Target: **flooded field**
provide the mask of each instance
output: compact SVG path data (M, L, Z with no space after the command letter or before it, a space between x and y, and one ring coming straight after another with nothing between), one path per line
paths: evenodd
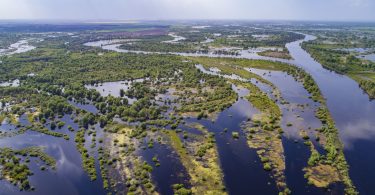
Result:
M286 46L294 60L287 60L269 57L260 56L246 50L241 51L239 56L233 56L205 54L171 53L174 54L188 56L228 57L255 59L259 59L289 63L301 67L313 76L321 89L323 94L327 98L328 107L332 114L339 129L339 134L345 146L345 154L349 162L350 168L350 174L353 178L355 184L360 192L369 193L374 191L366 181L360 179L362 174L369 178L374 174L370 171L365 171L364 167L368 167L375 163L375 159L370 155L366 155L362 152L367 148L375 148L375 142L370 141L375 131L373 121L375 114L375 103L368 98L353 80L345 76L324 69L321 64L312 59L309 54L302 49L299 45L304 41L314 40L315 36L306 35L305 39L287 44ZM300 96L301 92L294 88L289 90L286 96L292 96L293 94L298 97L293 97L296 103L307 103L297 99L304 99ZM294 141L284 141L287 149L294 153L301 150L298 146L294 147L289 147ZM119 52L131 52L117 49L114 45L102 49L107 49ZM283 84L285 79L274 84L279 84L281 89L286 88ZM288 159L288 154L285 155L288 162L294 163L296 161ZM317 124L306 125L312 129ZM300 183L299 187L302 191L304 188ZM296 178L302 178L301 174ZM314 115L310 113L311 118ZM356 113L355 117L352 113ZM144 53L151 53L149 52L141 52ZM294 180L294 182L301 180ZM294 86L289 84L288 86ZM300 164L298 167L302 167Z
M360 55L359 58L365 59L370 61L375 62L375 54L369 54L367 55Z
M245 194L250 191L255 192L260 192L270 194L277 193L277 189L274 181L272 180L271 175L264 171L261 163L256 153L256 151L248 147L246 140L246 135L241 130L241 124L246 121L258 112L247 100L240 99L249 93L249 91L242 89L233 88L239 93L240 98L233 106L219 114L218 118L213 122L209 120L203 120L199 121L195 119L187 120L190 122L197 122L203 125L211 132L215 133L216 137L221 166L224 174L224 179L227 189L230 194ZM240 139L232 139L232 132L240 132ZM247 181L253 185L243 185L243 181Z
M144 81L146 79L137 79L130 81L124 80L126 81L109 82L101 83L93 85L86 85L84 86L88 89L94 89L99 92L102 96L106 97L107 96L120 97L120 90L122 90L125 92L129 90L129 89L132 85L132 83L139 83ZM132 103L137 100L134 98L130 98L126 96L125 96L128 100L129 104L133 104Z
M21 40L17 42L10 45L9 48L5 49L0 49L0 56L5 55L11 55L21 53L27 52L32 50L36 48L35 47L31 45L29 45L29 41L27 40Z
M37 156L17 155L16 161L27 163L32 173L30 177L31 190L20 190L19 184L6 177L0 179L0 194L127 194L175 194L179 190L189 195L207 191L213 194L289 194L344 194L347 187L342 176L335 173L346 169L329 169L333 160L326 158L322 167L333 172L327 186L318 182L319 187L309 179L308 170L314 152L324 157L332 149L327 147L328 139L340 138L332 153L343 151L350 168L349 175L360 194L375 194L371 179L375 172L371 167L375 164L375 156L368 153L375 149L375 102L370 100L355 81L346 76L325 69L302 48L301 43L317 39L313 35L305 35L304 39L288 43L284 46L244 47L229 46L212 48L207 46L217 42L212 37L212 32L201 35L194 44L205 44L208 52L185 53L181 52L154 52L124 50L121 45L139 40L127 37L131 32L96 32L109 40L90 41L95 35L82 33L86 42L70 49L69 42L63 45L73 51L65 52L57 60L44 57L28 59L37 68L29 67L24 71L29 73L14 78L6 76L0 84L8 94L17 93L18 87L27 86L31 88L16 99L5 99L0 101L0 148L9 147L16 150L39 145L44 153L56 159L56 169L47 166ZM322 133L327 122L318 117L317 111L326 107L331 114L338 132L327 139ZM0 51L0 55L11 55L36 49L26 40L22 40ZM176 31L162 31L156 35L168 35L174 39L158 42L169 46L187 42L190 36L181 36ZM218 59L238 60L227 66L218 63L209 68L203 63L195 63L194 57L208 57ZM282 62L280 70L272 66L252 68L240 64L240 59L251 59L253 63L261 63ZM283 52L286 47L292 58L265 57L257 53L266 51ZM317 100L308 88L316 84L311 81L316 82L324 98ZM259 41L270 40L273 35L255 34L250 37ZM101 79L103 72L97 73L95 64L108 72L106 79ZM113 70L106 69L110 64L100 61L102 56L115 64ZM210 30L211 26L200 25L191 27L199 31ZM362 53L368 50L360 48L353 48L342 51ZM75 75L87 71L88 81L81 80ZM307 73L302 79L292 73L297 69ZM68 56L74 58L63 66L59 66L62 59ZM83 60L82 67L70 66L77 60ZM121 80L135 77L121 78L133 74L142 79ZM371 54L359 57L374 61ZM72 85L65 81L63 76L75 81ZM240 37L240 29L236 35L227 35L233 38ZM309 74L313 79L308 83L305 79ZM71 44L80 36L74 34ZM90 56L79 56L87 50ZM123 37L109 39L120 33ZM52 87L45 83L56 81ZM99 49L109 51L98 54ZM131 55L126 53L143 54Z
M7 86L18 87L20 84L20 82L17 78L16 80L5 82L1 82L0 85L2 87L9 87Z
M59 131L67 134L70 138L70 140L66 140L47 135L41 134L37 132L29 131L23 134L12 137L0 138L0 147L11 147L15 149L19 149L32 146L42 146L45 152L56 159L56 169L42 171L40 168L41 164L38 159L31 159L31 170L35 176L31 177L30 181L37 190L30 192L20 191L17 186L11 184L5 180L0 181L1 185L0 190L1 194L103 194L106 192L102 187L100 178L94 182L91 181L87 174L83 171L81 157L76 148L74 141L74 132L69 131L67 128L68 124L75 129L78 129L78 124L74 123L72 119L68 116L64 116L61 120L65 122L67 125L57 131ZM0 127L1 131L16 131L18 128L11 125L5 122ZM21 122L27 123L28 121L24 114L20 119Z
M174 33L169 33L171 34L167 34L173 38L173 40L165 41L162 42L164 43L179 43L177 42L187 39L185 37L179 36Z

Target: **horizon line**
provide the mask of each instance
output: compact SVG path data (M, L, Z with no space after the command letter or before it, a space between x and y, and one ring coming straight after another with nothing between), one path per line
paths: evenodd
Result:
M0 19L0 23L3 22L15 23L26 22L47 22L44 24L63 23L71 23L102 24L126 24L146 22L175 22L198 21L202 22L217 21L230 21L247 22L245 21L252 22L306 22L317 23L315 22L332 23L375 23L375 20L326 20L304 19L242 19L238 18L238 19L225 18L211 19L213 18L207 19L188 19L190 18L182 19L64 19L59 19Z

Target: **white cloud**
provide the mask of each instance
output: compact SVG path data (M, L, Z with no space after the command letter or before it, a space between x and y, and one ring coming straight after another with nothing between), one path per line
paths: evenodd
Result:
M350 149L352 146L353 142L363 140L370 140L374 139L375 135L375 131L374 133L373 128L375 125L375 123L364 120L362 121L356 121L356 123L350 123L346 124L344 128L340 129L340 135L344 144L345 148Z

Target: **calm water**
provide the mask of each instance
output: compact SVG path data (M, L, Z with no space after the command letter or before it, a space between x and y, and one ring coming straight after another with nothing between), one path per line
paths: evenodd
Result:
M90 90L90 89L94 89L100 93L101 95L105 97L110 95L114 97L120 97L120 91L121 89L125 91L125 92L129 90L131 88L132 84L133 83L138 82L142 82L146 79L137 79L130 81L130 80L110 82L106 82L94 85L85 85L86 88ZM125 96L124 97L128 99L128 103L131 104L137 100L136 98L132 98Z
M99 111L93 104L87 103L84 104L73 101L69 101L70 104L80 109L84 110L88 112L90 112L94 114L97 114Z
M359 57L370 61L375 62L375 54L367 54L369 55L359 56Z
M308 147L303 144L303 140L299 134L300 130L305 130L312 139L313 143L319 151L323 153L324 151L320 145L313 139L315 136L315 129L320 127L321 123L315 116L315 110L319 104L313 101L308 97L310 96L301 83L296 82L293 77L283 72L277 71L269 71L249 68L248 71L255 73L272 82L279 89L282 96L289 104L282 104L278 103L283 112L282 123L282 127L285 132L283 139L283 146L285 150L285 157L286 169L285 171L287 184L294 194L342 194L343 190L342 185L332 185L329 190L320 189L308 184L304 176L303 168L307 166L307 162L310 155L310 151ZM197 65L196 67L207 74L220 75L220 71L205 70L202 65ZM271 89L268 85L264 86L258 86L272 98ZM237 185L235 190L229 192L233 194L244 193ZM245 79L240 78L236 75L232 75L231 78L245 81ZM231 157L225 156L228 154L223 154L222 158L227 159L231 159ZM293 127L287 127L287 123L292 123ZM242 122L233 122L235 125ZM226 177L228 177L228 173L224 172ZM259 188L251 190L264 190ZM224 171L227 167L223 166ZM302 107L297 105L305 105ZM264 191L256 191L260 193ZM240 105L246 107L246 105ZM236 173L233 177L236 177Z
M176 152L169 146L160 144L155 141L153 149L148 148L140 152L142 156L146 162L154 167L152 174L152 178L156 185L158 191L162 194L173 194L173 189L170 187L174 184L183 184L186 188L190 187L188 174L182 164ZM155 155L160 163L160 167L156 167L154 161L153 163L152 159ZM145 147L147 147L147 143L144 143Z
M241 124L246 121L258 112L249 102L239 97L238 101L229 108L220 113L217 118L213 121L206 119L199 120L192 118L187 118L186 123L199 123L208 129L208 131L214 133L218 150L220 165L224 174L224 181L227 191L231 194L248 194L248 192L260 192L268 194L277 194L277 189L274 180L271 178L270 173L263 170L263 166L255 150L250 148L247 143L246 135L241 131ZM153 172L153 177L158 185L158 188L162 194L173 194L170 185L179 180L186 181L186 177L176 177L176 174L186 175L185 170L181 167L180 162L175 160L176 154L167 147L156 144L156 148L150 149L146 149L143 153L145 158L152 164L151 159L154 155L158 155L161 161L161 167L155 169L156 172ZM180 124L179 128L190 133L202 135L202 133L196 129ZM239 88L232 86L234 91L236 91L240 97L246 96L249 92L248 90ZM240 132L240 139L236 140L232 138L232 132ZM164 159L167 163L167 170L163 165L162 159L167 156L171 158ZM206 71L206 73L212 74L214 72ZM223 132L225 128L228 132ZM243 181L246 181L246 186Z
M99 41L89 42L84 44L85 46L96 47L100 47L105 50L113 51L123 53L149 54L171 54L184 56L201 57L199 56L216 57L241 58L254 59L261 59L275 61L279 61L287 63L290 62L289 60L270 57L262 56L258 55L257 53L262 51L271 50L277 50L278 48L271 47L253 48L245 50L241 50L240 48L220 48L220 50L233 50L237 51L240 55L233 55L217 54L213 52L215 51L211 51L208 53L192 53L170 52L154 52L142 51L128 50L119 48L122 44L119 42L126 41L128 40L101 40Z
M168 35L174 38L172 39L174 40L163 41L163 43L173 43L171 44L175 43L179 43L178 42L186 39L185 37L179 36L174 33L169 33Z
M355 81L346 76L335 73L325 69L306 52L299 46L302 42L315 39L315 36L306 35L305 39L286 44L286 46L294 60L287 60L261 56L244 50L240 52L241 56L231 56L207 54L197 54L175 53L179 55L190 56L228 57L255 59L260 59L290 63L302 67L313 76L320 88L324 96L327 100L327 104L339 130L340 136L345 147L345 154L350 166L350 175L361 194L375 194L375 189L371 186L375 183L372 179L372 176L375 175L375 169L368 169L375 164L375 156L368 152L375 150L375 141L373 141L375 136L375 102L369 100L368 95L363 92ZM119 52L129 52L129 51L117 49L118 45L112 45L102 49L112 50ZM289 152L288 147L285 147L287 157ZM137 52L140 53L151 53L149 52Z
M239 98L239 100L229 108L220 113L214 123L209 120L204 120L188 119L188 122L197 122L203 125L211 132L216 134L216 139L219 156L222 170L224 174L224 180L227 190L231 194L246 195L250 192L266 194L277 194L278 191L276 187L275 181L271 178L270 173L263 170L263 166L255 150L250 148L247 143L246 135L241 131L241 124L246 121L258 112L249 102L243 99ZM242 97L249 93L249 91L242 89L238 91L235 87L234 89L238 92L240 97ZM232 138L232 132L240 132L240 138L236 140ZM224 133L224 129L228 129L226 133Z
M19 41L10 45L9 48L5 49L0 49L0 56L5 55L11 55L21 53L27 52L32 50L36 48L36 47L28 44L29 40L19 40Z
M299 46L302 42L315 39L316 37L310 35L306 35L305 39L293 42L286 45L290 53L294 60L284 60L275 58L247 55L240 56L240 57L252 59L261 59L284 62L290 63L301 67L311 74L319 86L324 96L327 100L327 104L339 130L339 134L344 145L344 151L348 162L350 166L350 176L361 194L375 194L375 188L373 188L375 181L371 179L375 173L375 169L370 169L375 163L375 156L368 152L375 150L375 101L370 101L368 95L363 92L355 81L346 76L324 69L321 64L317 62L305 51Z
M334 73L325 69L306 52L300 46L301 41L297 41L286 45L294 59L294 64L302 67L311 74L318 84L324 96L327 100L328 107L334 119L339 130L340 136L345 147L345 154L350 166L350 176L361 194L375 194L375 189L373 186L375 182L372 178L375 174L375 169L370 168L375 164L375 155L370 152L375 150L375 102L369 100L368 95L364 93L362 89L359 88L357 83L348 77ZM313 36L307 35L303 41L307 41L315 39Z
M361 194L375 194L373 175L375 175L375 169L370 168L375 164L375 156L369 152L375 150L375 103L368 98L353 80L345 76L326 70L299 46L304 41L312 40L316 38L307 34L306 39L290 43L286 45L294 59L290 61L274 58L262 57L248 51L242 51L239 57L253 59L264 59L291 63L303 68L313 76L327 100L327 105L335 120L345 147L345 154L350 166L350 175ZM239 99L235 104L221 113L215 121L188 119L188 122L198 122L203 125L211 132L215 132L221 167L224 173L224 179L228 192L232 194L248 194L252 192L267 194L277 194L275 182L263 168L255 151L248 147L245 136L241 130L241 124L257 112L247 100ZM57 169L49 171L40 171L39 166L34 160L30 165L35 175L30 178L31 184L36 187L36 192L27 192L27 194L104 194L100 176L96 182L91 182L82 169L80 155L75 147L74 134L62 128L62 130L72 138L68 141L63 139L32 132L14 137L0 139L0 146L18 148L39 145L45 146L46 152L57 159ZM310 152L301 142L297 132L301 128L313 129L319 126L320 122L314 117L313 110L316 105L308 99L308 95L302 86L284 73L274 71L263 76L275 84L280 90L283 97L291 104L281 106L284 114L282 124L286 132L282 142L285 149L287 182L294 194L321 194L325 191L306 185L302 170L305 165ZM158 185L158 189L164 194L171 194L170 184L179 181L179 176L164 167L154 169L153 177ZM161 166L182 167L179 161L170 161L174 154L166 155L172 151L164 146L155 144L155 148L147 151L144 156L148 162L155 153L160 153ZM0 194L25 194L4 180L0 184ZM113 84L95 89L102 93L119 93L119 87L111 88ZM77 124L73 123L69 117L65 116L63 120L68 124L77 129ZM294 104L307 104L311 106L303 108L289 108ZM234 131L240 132L240 139L234 140L230 134ZM341 194L340 187L335 188L330 194ZM119 48L115 45L106 45L107 49ZM285 127L288 122L296 123L293 127ZM243 96L248 92L239 90L239 95ZM200 56L220 57L218 56L200 54ZM5 123L1 128L7 128ZM178 54L182 55L193 55L191 54ZM224 128L228 130L225 134Z
M303 168L307 167L307 162L311 152L308 146L303 143L304 141L299 134L300 130L305 130L308 134L318 151L323 152L323 150L319 143L315 142L315 129L321 127L321 123L315 116L315 109L320 105L309 98L310 94L306 91L301 83L295 81L293 77L283 72L277 71L269 71L254 69L248 69L273 83L280 91L281 95L289 104L278 104L282 110L283 115L282 118L282 127L284 131L283 144L285 155L286 171L285 171L287 183L293 194L340 194L343 189L341 186L336 187L337 185L331 187L329 192L307 184L307 181L304 177ZM292 122L293 126L288 127L287 124ZM302 107L297 105L305 105Z
M19 191L19 189L8 182L4 180L0 180L0 194L33 194L40 195L59 194L63 195L67 194L71 195L82 194L104 194L106 193L102 187L102 181L100 175L96 181L91 182L89 177L83 170L82 165L81 156L77 150L74 140L74 132L70 132L67 128L69 124L76 130L78 129L78 125L73 122L67 114L60 120L66 122L66 125L61 129L54 130L68 134L71 139L68 141L64 139L46 135L36 132L29 131L24 134L13 137L4 138L0 139L0 147L11 147L15 149L20 149L31 146L44 146L45 152L56 159L56 170L41 171L40 169L41 163L37 163L36 158L31 158L30 168L34 175L30 177L30 182L37 190L30 192ZM9 127L9 125L3 124L0 128L3 130ZM27 121L24 115L20 120L24 123ZM97 135L100 136L100 130Z

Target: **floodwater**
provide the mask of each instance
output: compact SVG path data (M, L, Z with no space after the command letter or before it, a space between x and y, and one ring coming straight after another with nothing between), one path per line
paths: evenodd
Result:
M293 194L340 194L343 189L341 185L334 185L330 187L328 191L307 184L307 180L305 179L303 170L306 166L311 153L309 147L304 144L304 141L300 135L300 130L305 130L316 148L322 153L323 151L322 147L315 140L315 129L319 128L322 124L315 116L315 110L320 105L309 98L310 94L306 90L301 83L295 81L293 77L284 72L263 70L249 68L248 70L256 74L273 83L280 91L282 97L286 100L287 104L278 104L281 109L283 114L281 124L283 131L284 129L283 142L286 168L285 172L288 186L291 190ZM294 124L288 127L288 123Z
M364 59L374 62L375 62L375 54L370 54L366 55L362 55L358 57Z
M288 103L286 104L282 104L278 103L283 113L282 121L282 127L285 132L283 136L283 146L285 150L285 157L286 169L285 173L288 186L294 194L324 194L328 193L333 194L339 194L343 191L343 187L340 185L333 185L328 190L320 189L308 184L304 176L303 168L307 167L307 162L310 155L310 151L309 147L305 145L303 140L300 135L300 130L305 130L318 150L319 151L323 151L322 147L314 140L315 136L315 129L319 128L322 124L315 116L315 110L319 105L319 104L310 99L308 93L301 83L297 82L293 77L284 72L263 70L248 68L244 68L247 70L258 75L271 82L279 89L282 96ZM220 75L220 71L205 70L202 65L195 65L198 69L207 74L217 75L233 79L237 79L245 82L246 80L235 75L230 76L224 75ZM239 113L246 113L247 110L254 110L254 108L248 108L248 102L244 100L240 100L232 106L234 107L241 103L242 111L238 110ZM233 194L246 194L241 187L226 181L227 187L231 188L227 185L235 185L234 190L229 192ZM233 177L239 177L238 173L234 174L225 172L229 165L222 166L226 178ZM269 87L259 87L265 92L271 96ZM264 193L261 188L250 189L255 192ZM227 159L232 159L225 154L220 158ZM237 121L233 124L240 124L245 121L242 118L242 121ZM286 125L291 122L294 125L290 127ZM257 178L262 174L261 172L257 172ZM219 118L218 121L225 121L224 124L228 122ZM250 167L245 168L241 168L241 170L246 170ZM246 93L239 97L244 97L248 92ZM217 130L223 127L215 127ZM259 188L262 184L257 184ZM219 115L221 116L225 111ZM212 126L210 124L205 125Z
M9 48L5 49L0 49L0 56L5 55L11 55L21 53L27 52L32 50L36 48L28 43L29 40L19 40L19 41L10 45Z
M171 146L160 144L155 140L153 148L148 148L140 152L145 161L149 164L153 166L152 178L156 185L158 192L162 194L173 194L173 190L171 186L174 184L184 184L185 187L190 187L188 174L182 164L177 154L171 147ZM151 159L155 156L160 164L160 167L155 166L156 163ZM147 147L147 143L145 143L145 147Z
M345 155L350 167L350 175L355 185L361 194L375 194L374 181L372 178L375 174L375 169L370 169L375 163L375 156L368 151L375 151L375 101L370 101L368 95L363 92L355 81L346 76L335 73L325 69L306 52L299 45L304 41L308 41L316 38L307 34L304 40L294 42L286 45L294 59L293 63L303 68L312 75L319 86L324 96L327 100L327 104L339 130L339 134L344 145L344 149Z
M360 53L364 53L369 52L374 50L370 48L342 48L340 49L335 49L339 51L351 52Z
M205 38L207 39L201 42L201 43L205 44L209 43L214 42L214 39L209 38Z
M94 85L86 85L84 86L88 89L94 89L100 93L101 95L105 97L110 95L114 97L120 97L120 92L121 88L125 92L129 90L133 84L131 83L142 82L146 79L136 79L131 81L129 80L122 81L108 82L101 83ZM128 99L128 103L131 104L137 100L136 98L132 98L125 96L124 97Z
M289 63L301 67L311 75L317 83L327 101L327 105L336 123L340 137L344 145L344 149L345 155L350 166L350 175L353 181L360 193L369 194L375 194L374 182L371 178L375 173L375 169L367 169L375 164L375 155L370 155L368 151L375 151L375 101L370 101L368 95L363 92L355 81L346 76L324 69L321 64L317 62L305 51L299 46L302 42L316 39L316 37L309 35L305 35L305 39L286 44L286 46L294 60L288 60L269 57L265 57L243 50L241 51L239 56L216 55L208 54L174 53L179 55L188 56L230 57L236 58L259 59ZM129 52L116 49L115 46L110 48L103 48L121 52Z
M370 169L375 163L375 155L370 154L375 148L375 102L369 100L368 96L359 88L357 83L348 77L326 70L305 51L300 46L301 42L316 39L312 36L306 35L305 39L287 44L286 46L294 60L286 60L260 56L243 49L240 56L230 56L207 54L193 54L173 53L180 55L220 57L230 57L254 59L261 59L291 63L303 68L313 76L327 100L327 105L337 125L341 139L344 145L344 151L350 167L350 176L361 194L375 194L373 175L375 175L375 169ZM220 113L215 121L207 120L185 119L189 122L197 122L203 125L211 132L215 133L220 162L224 175L224 180L227 190L231 194L249 194L249 192L268 194L277 194L276 184L268 172L264 171L256 152L247 145L245 136L241 130L241 124L258 112L250 103L240 97L237 102L229 108ZM70 136L70 141L34 132L30 132L13 137L0 138L0 147L22 148L29 146L44 146L47 153L57 159L57 169L45 171L39 169L40 164L33 159L30 165L35 175L30 178L31 184L37 188L35 192L20 192L17 188L4 180L0 181L0 194L105 194L100 176L92 183L82 168L80 155L75 147L74 134L66 129L68 124L77 130L78 126L68 116L64 116L62 120L67 124L60 130ZM284 73L273 71L265 73L260 70L252 69L251 71L257 73L273 83L279 88L283 97L290 104L280 106L283 112L282 126L285 132L283 139L283 144L285 151L287 184L295 194L342 194L342 187L333 186L331 191L329 192L306 185L302 169L306 164L310 151L302 144L298 131L303 128L308 131L310 137L314 137L313 129L319 127L320 123L314 116L313 111L317 105L308 98L308 94L301 85ZM172 191L168 186L178 180L178 176L174 175L168 170L156 168L153 177L158 185L159 191L169 195ZM123 82L112 82L86 87L96 89L103 95L119 96L119 89L126 90L130 87ZM121 52L130 52L118 48L118 44L109 44L104 46L102 42L98 46L106 49ZM181 167L178 161L168 161L168 158L160 157L161 165ZM154 152L143 154L148 162L158 150L163 147L156 144ZM17 127L5 124L1 124L2 131L13 131ZM234 87L234 89L242 97L250 92ZM231 133L235 131L240 133L240 138L236 140L232 138ZM285 126L289 122L294 123L293 127ZM227 77L241 79L234 74ZM212 70L205 73L212 72L217 75L221 73ZM160 151L171 151L167 147ZM302 104L307 106L302 107L296 106ZM196 66L203 71L202 66ZM314 142L319 149L319 144ZM154 53L152 52L139 52L144 53Z
M18 87L20 84L20 80L16 79L11 81L5 82L0 82L0 87Z
M286 63L290 63L290 60L270 57L262 56L258 55L258 53L263 51L270 50L279 50L279 48L271 47L250 48L243 51L241 48L227 47L229 48L218 48L208 52L209 53L203 53L199 52L195 53L168 52L155 52L141 51L121 49L121 40L116 41L110 40L99 40L101 41L88 42L84 44L85 46L96 47L100 47L105 50L118 52L123 53L149 54L169 54L185 56L198 57L204 56L207 57L220 57L237 58L256 59L260 59L274 61L278 61ZM219 50L232 51L237 53L237 55L232 55L216 53L214 52Z
M375 169L368 169L375 164L375 156L368 152L375 150L375 115L375 102L369 100L368 95L363 92L355 81L346 76L324 69L321 64L317 62L305 51L299 46L302 42L316 39L316 37L306 34L305 39L286 44L287 48L294 60L288 60L269 57L263 57L245 50L240 51L240 56L206 54L172 53L178 55L189 56L228 57L254 59L259 59L283 62L295 65L301 67L310 74L311 74L319 86L324 96L327 100L327 105L336 123L340 137L344 145L344 152L347 160L350 166L350 175L359 192L365 194L375 194L375 188L373 188L374 181L372 180L372 176L375 175ZM102 48L119 52L130 52L124 50L118 49L115 44L110 47ZM150 54L150 52L144 52L138 51L138 53L145 53ZM286 147L286 154L288 157L288 147ZM290 93L294 95L293 89Z
M114 39L110 40L102 40L98 41L90 42L84 44L85 46L96 47L102 47L107 45L118 44L116 43L130 42L137 41L137 39Z
M229 108L220 113L214 122L204 119L200 120L194 119L187 119L187 122L199 123L206 127L210 132L215 133L215 135L221 167L224 174L224 180L227 191L231 194L235 194L244 195L250 192L266 194L277 194L278 190L277 190L275 182L271 177L270 173L264 170L256 151L248 146L246 136L241 129L241 124L246 121L258 112L249 102L241 98L247 95L249 91L245 89L240 89L233 86L234 90L240 95L238 101ZM239 139L232 139L232 132L237 132L241 135Z
M32 146L41 146L47 154L55 158L56 162L56 170L49 169L45 171L40 171L40 166L43 165L37 158L30 158L30 168L34 175L29 178L31 186L35 186L35 191L28 192L22 191L5 180L0 180L0 194L28 194L33 195L46 194L55 194L62 195L69 194L73 195L84 194L104 194L106 193L102 186L102 181L99 174L96 181L91 182L87 174L83 170L81 156L77 149L74 140L75 133L68 130L68 125L72 126L75 130L78 130L78 124L74 123L68 114L59 120L66 122L66 125L60 129L55 130L69 135L70 140L66 140L62 138L55 137L43 134L37 132L29 131L21 135L10 137L0 138L0 147L10 147L16 149L20 149ZM1 131L15 131L16 129L11 125L4 123L0 127ZM27 120L25 115L21 115L20 122L24 124ZM96 171L99 171L98 166Z
M163 41L163 43L179 43L177 42L187 39L185 37L179 36L174 33L169 33L168 35L174 38L173 40Z
M90 112L94 114L96 114L100 111L92 104L88 103L80 103L73 101L69 101L69 102L71 105L83 110L88 111L86 112Z

